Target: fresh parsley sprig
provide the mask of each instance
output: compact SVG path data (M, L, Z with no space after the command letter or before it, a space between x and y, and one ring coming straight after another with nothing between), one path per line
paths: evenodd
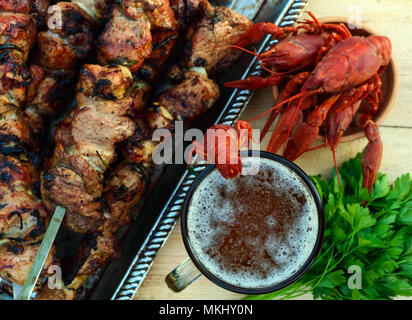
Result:
M289 299L298 297L306 293L312 293L315 299L341 299L362 300L391 299L397 296L412 296L412 181L409 174L405 174L397 178L394 183L390 184L387 176L382 173L378 174L376 181L370 194L362 185L361 154L346 162L339 168L342 184L340 189L336 175L332 173L332 178L324 180L319 176L313 176L312 180L317 188L323 201L326 220L326 228L321 251L309 270L297 281L284 289L269 294L250 296L245 297L249 300L268 299ZM347 281L351 275L347 272L351 266L357 266L361 272L361 281L360 288L350 288Z

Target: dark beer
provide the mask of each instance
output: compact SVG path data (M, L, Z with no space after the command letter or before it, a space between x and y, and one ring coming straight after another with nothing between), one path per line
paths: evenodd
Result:
M252 157L243 159L244 166L260 164L260 168L255 175L243 175L234 179L223 179L216 169L207 175L194 192L189 206L187 220L188 239L193 253L202 265L216 277L229 284L244 288L260 288L277 284L291 277L305 264L311 254L316 243L318 231L318 217L316 203L307 186L295 172L282 164L268 159Z

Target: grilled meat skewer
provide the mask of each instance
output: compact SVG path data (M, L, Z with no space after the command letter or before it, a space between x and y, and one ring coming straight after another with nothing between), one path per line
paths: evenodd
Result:
M7 281L23 285L33 260L39 248L39 243L47 227L49 218L46 210L39 197L38 156L38 148L32 138L32 132L25 108L27 101L32 98L42 76L36 66L27 67L26 63L30 52L35 42L37 30L36 21L43 21L42 14L48 2L42 1L29 1L0 1L0 35L0 164L0 277ZM56 264L53 248L48 257L36 290L40 287L50 265Z
M22 285L39 246L40 241L48 225L48 214L40 199L39 179L37 170L39 166L38 159L39 148L34 138L45 132L44 120L56 114L58 102L58 91L62 89L68 74L74 74L69 66L64 64L71 52L77 53L76 59L81 58L77 45L84 46L84 42L89 42L91 23L83 23L86 18L91 21L89 14L97 20L102 18L108 2L107 0L83 1L76 1L72 3L61 3L48 8L48 1L40 0L7 1L3 0L0 4L0 31L2 35L0 47L1 56L0 71L1 76L0 101L0 179L0 241L2 242L0 264L0 278ZM41 66L33 64L28 67L26 62L37 38L40 48L36 57ZM51 263L56 264L53 247L44 269L47 270ZM39 28L47 25L51 30L37 34ZM52 47L54 42L66 45ZM87 15L80 7L87 8ZM62 46L71 50L60 50ZM82 55L86 54L83 47ZM62 52L70 53L63 56Z
M31 126L39 136L46 126L44 120L53 117L59 112L65 93L69 91L74 82L75 68L79 62L89 56L94 46L95 35L103 23L106 13L110 10L113 0L74 0L70 2L59 2L49 7L45 18L47 30L40 31L37 36L37 51L34 55L34 60L42 69L43 76L38 85L36 91L32 92L32 97L28 101L26 111Z

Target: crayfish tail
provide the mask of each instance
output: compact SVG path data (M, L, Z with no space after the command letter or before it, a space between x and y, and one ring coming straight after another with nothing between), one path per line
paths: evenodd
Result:
M381 164L383 152L383 144L379 132L377 125L372 120L368 120L365 126L365 133L368 143L364 150L362 154L362 163L363 183L363 187L368 189L369 193L371 192L378 172Z

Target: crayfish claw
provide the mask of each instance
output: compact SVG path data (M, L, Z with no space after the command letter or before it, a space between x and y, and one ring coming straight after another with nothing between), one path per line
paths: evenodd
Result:
M380 167L381 162L383 153L383 144L376 123L369 119L365 124L365 133L368 143L363 152L362 157L363 187L368 189L369 192L371 192L373 186L378 172Z

